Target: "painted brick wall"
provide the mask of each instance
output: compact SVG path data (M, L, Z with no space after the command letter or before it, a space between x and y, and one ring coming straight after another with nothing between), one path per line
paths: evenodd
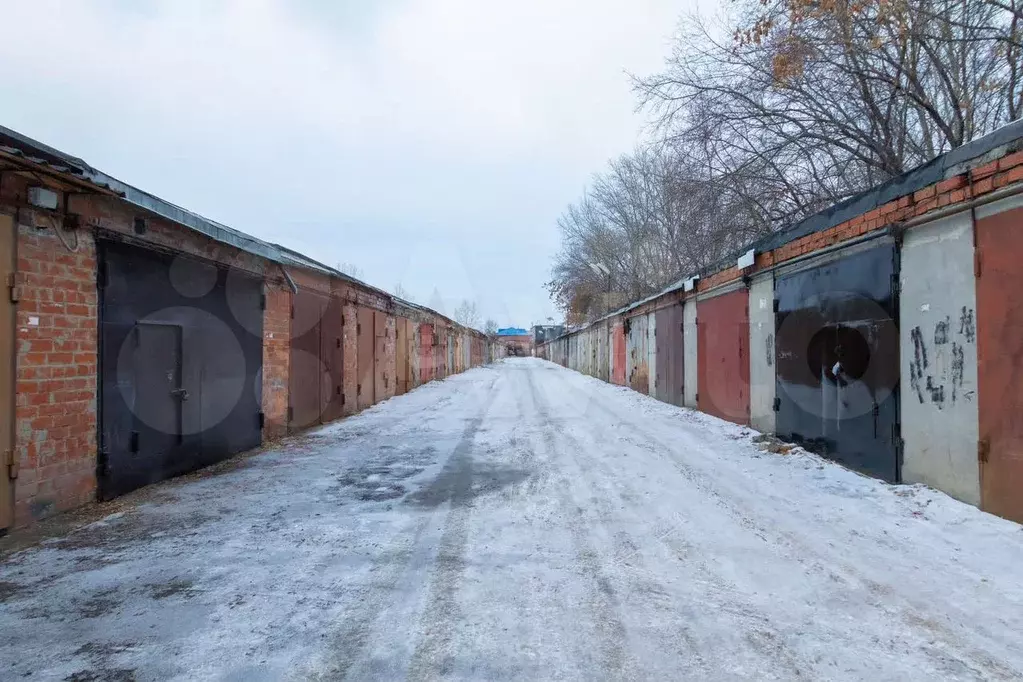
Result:
M287 434L287 414L289 391L289 383L291 319L290 314L292 299L291 291L285 285L267 282L265 286L266 296L266 305L263 322L263 353L262 402L265 421L263 435L263 440L274 440Z
M15 485L15 522L17 526L87 503L96 496L96 458L97 340L98 304L95 245L90 235L83 231L78 232L78 252L69 252L52 230L23 225L18 230L18 270L21 289L17 308L16 451L21 471Z

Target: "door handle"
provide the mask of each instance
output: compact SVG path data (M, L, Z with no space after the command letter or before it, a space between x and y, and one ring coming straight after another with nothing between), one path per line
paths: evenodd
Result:
M175 396L183 401L188 401L189 395L187 389L181 388L171 390L171 395Z

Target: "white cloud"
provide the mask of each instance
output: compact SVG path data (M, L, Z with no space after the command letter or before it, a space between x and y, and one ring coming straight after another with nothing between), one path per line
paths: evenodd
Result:
M435 284L446 298L479 297L486 313L522 325L550 314L542 284L557 240L554 222L562 207L577 196L591 172L635 143L640 122L625 70L645 73L658 68L677 17L687 8L682 0L528 0L500 5L469 0L416 0L347 4L261 0L165 0L140 6L132 2L39 1L5 6L5 25L19 27L0 40L0 77L5 82L3 123L76 155L127 181L259 236L295 245L321 260L365 263L366 278L385 288L400 280L421 300L428 299ZM408 250L416 242L430 245L425 258Z

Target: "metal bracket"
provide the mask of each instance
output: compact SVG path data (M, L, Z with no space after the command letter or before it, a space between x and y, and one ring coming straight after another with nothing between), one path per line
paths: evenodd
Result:
M979 439L977 449L978 461L980 462L987 463L989 459L990 447L990 443L988 439Z
M22 278L16 273L11 273L7 275L7 286L9 290L10 300L13 304L19 302L21 294L21 282Z
M4 463L6 466L8 478L12 480L17 478L19 473L19 465L15 457L13 450L9 449L4 451Z

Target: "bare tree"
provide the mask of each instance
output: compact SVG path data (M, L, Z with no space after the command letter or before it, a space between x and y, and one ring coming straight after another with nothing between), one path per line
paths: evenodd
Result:
M653 137L646 146L616 160L595 177L583 197L567 208L558 222L562 242L547 287L569 324L587 321L622 304L655 292L680 277L700 273L743 244L889 179L1018 118L1023 112L1023 0L732 0L729 13L714 23L695 17L684 22L663 72L635 82L641 105L651 116Z
M476 302L465 299L461 303L455 310L453 316L455 321L464 326L472 328L478 328L480 321L480 314Z
M392 295L403 300L410 302L415 302L415 300L411 293L400 283L396 284L392 291Z
M353 278L361 280L364 279L364 271L360 267L353 263L343 262L338 262L335 267L337 270Z
M489 317L484 324L484 331L486 335L491 336L496 336L498 329L498 325L496 321Z

